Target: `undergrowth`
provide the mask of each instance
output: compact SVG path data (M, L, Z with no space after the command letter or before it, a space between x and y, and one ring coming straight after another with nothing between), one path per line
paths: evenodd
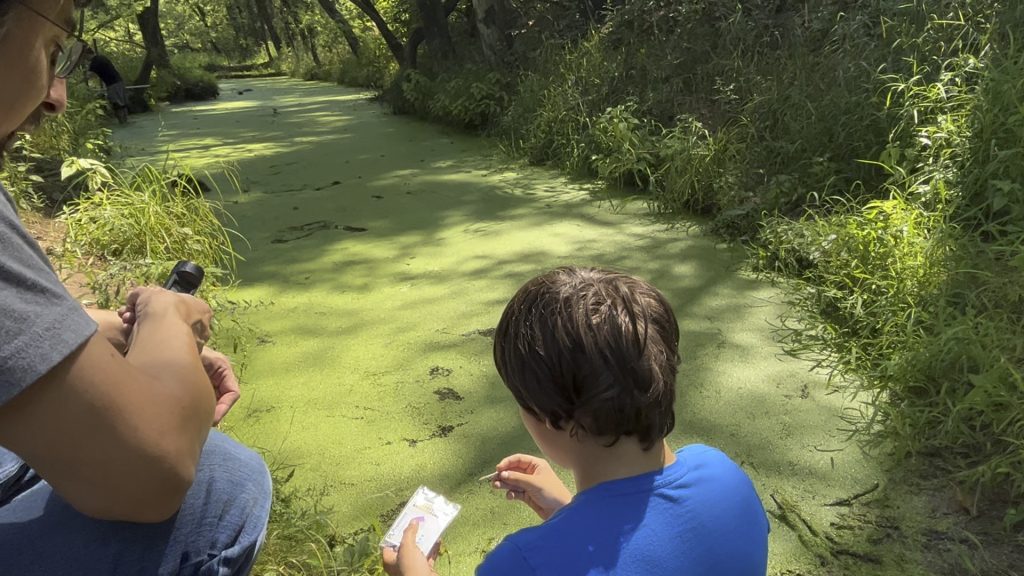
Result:
M37 130L30 134L22 134L0 172L0 179L11 194L20 209L39 211L60 205L67 198L67 188L58 182L63 158L72 156L96 160L106 159L111 152L110 131L105 124L105 106L87 89L78 85L70 90L68 112L60 116L46 117Z

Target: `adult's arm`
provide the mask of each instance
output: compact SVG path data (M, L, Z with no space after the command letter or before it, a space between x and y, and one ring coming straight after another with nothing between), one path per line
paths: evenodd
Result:
M86 309L86 313L98 326L97 332L120 353L123 355L127 352L128 338L130 331L130 327L126 326L116 312L111 310L91 309Z
M138 289L128 297L136 317L133 340L125 358L98 332L38 380L0 408L0 444L14 451L50 483L56 492L82 513L99 519L159 523L177 512L192 481L213 416L215 396L200 360L198 341L208 337L210 308L197 299L157 289Z
M241 396L240 386L229 357L205 345L199 357L214 390L217 401L212 425L217 427ZM128 337L131 331L131 326L125 324L120 315L116 311L93 309L86 309L87 314L98 326L98 334L102 336L123 356L128 348Z

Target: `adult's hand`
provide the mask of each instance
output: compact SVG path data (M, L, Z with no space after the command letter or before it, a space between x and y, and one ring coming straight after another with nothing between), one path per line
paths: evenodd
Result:
M397 551L392 548L383 548L382 553L382 559L385 572L391 576L437 576L433 568L439 550L440 542L433 548L429 557L424 555L416 544L416 539L418 532L419 520L412 520L403 532L403 536L400 546Z
M98 324L98 333L106 340L123 356L127 351L127 345L131 327L125 324L116 312L110 310L86 309L87 314Z
M191 327L197 344L197 349L201 352L210 335L210 325L212 318L212 311L207 303L191 295L177 293L155 287L141 287L133 290L129 293L125 306L118 310L118 314L125 325L131 328L143 321L149 315L159 315L169 313L175 313ZM134 337L134 331L129 338L129 348Z
M522 501L535 511L542 520L546 520L572 500L572 494L557 475L546 460L532 456L521 454L516 454L503 459L496 467L498 475L492 483L493 489L506 490L506 499Z
M213 426L218 426L224 417L240 397L240 388L238 380L233 370L230 359L225 355L206 346L200 354L200 358L216 394L217 400L214 415Z

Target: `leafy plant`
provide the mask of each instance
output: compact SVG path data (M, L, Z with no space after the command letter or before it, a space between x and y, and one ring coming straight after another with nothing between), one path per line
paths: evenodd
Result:
M419 95L420 101L419 106L424 106L431 117L445 123L468 129L480 129L485 127L501 114L507 104L508 100L505 77L497 72L474 67L466 67L453 72L443 74L434 81L432 92L433 96L427 102L422 99L423 95Z
M592 149L591 162L599 177L605 180L621 184L625 183L644 189L655 186L656 175L660 172L658 161L658 142L654 135L660 128L650 121L646 121L637 117L637 106L635 101L609 108L594 120L588 138L588 142Z
M655 187L655 200L662 209L673 211L715 212L719 206L733 206L743 204L736 198L740 191L741 177L739 170L742 154L733 131L723 128L713 135L693 116L679 116L673 127L665 130L657 149L658 161L662 167L659 177L659 185Z
M183 67L175 68L174 73L160 72L156 75L151 91L158 101L167 101L172 103L194 101L199 101L216 99L220 93L218 82L214 74L200 68Z

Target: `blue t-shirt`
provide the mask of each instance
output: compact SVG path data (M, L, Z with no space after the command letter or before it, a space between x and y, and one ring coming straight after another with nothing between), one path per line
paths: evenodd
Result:
M701 445L692 445L677 451L677 461L660 471L603 483L577 494L573 501L540 525L524 529L505 538L478 566L476 576L517 575L531 574L559 576L600 575L611 574L627 576L765 576L767 569L767 543L769 528L767 517L752 483L743 470L719 450Z

